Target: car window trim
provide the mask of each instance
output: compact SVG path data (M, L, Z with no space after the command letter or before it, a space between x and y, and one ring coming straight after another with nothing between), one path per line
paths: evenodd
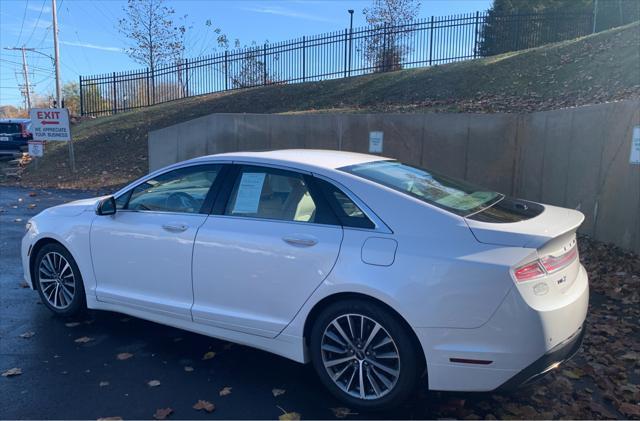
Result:
M230 172L229 177L227 177L223 193L219 195L211 215L269 221L278 222L286 222L308 224L312 224L322 226L337 226L342 227L340 220L322 194L317 189L313 181L313 177L311 172L278 165L265 165L256 162L234 161L232 165L236 170ZM229 205L235 185L244 167L253 167L262 168L296 174L302 177L315 204L318 210L322 205L332 216L334 223L324 223L301 221L293 221L261 217L256 217L233 215L227 215L226 210Z

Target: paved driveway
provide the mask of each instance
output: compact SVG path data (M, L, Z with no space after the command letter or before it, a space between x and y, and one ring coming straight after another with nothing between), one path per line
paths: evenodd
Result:
M277 418L285 411L299 413L304 418L335 418L334 409L343 406L324 391L311 368L264 352L114 313L92 312L79 320L66 320L55 317L40 303L36 292L21 287L22 271L20 264L19 246L27 219L48 206L96 194L92 192L27 190L0 186L0 372L14 367L23 370L21 375L0 378L0 418L52 418L91 419L114 416L149 419L161 408L172 408L171 418ZM510 395L480 394L427 393L422 390L406 405L386 413L348 414L347 418L470 418L484 417L552 418L561 417L590 418L623 416L606 394L615 395L621 386L637 387L637 370L623 380L611 374L612 391L597 383L597 375L587 369L593 359L583 351L582 355L565 367L565 371L552 375L533 388ZM192 407L200 399L215 404L214 412L195 411ZM612 305L610 298L597 295L591 298L600 306ZM636 337L628 343L635 348L637 344L637 327L628 334ZM603 346L587 337L587 347ZM597 320L606 320L607 315L596 314ZM117 355L130 354L128 359L119 360ZM89 342L77 343L78 338L89 338ZM216 353L212 358L204 359L208 352ZM223 396L219 392L226 388L231 392ZM157 386L149 386L149 381L159 381Z

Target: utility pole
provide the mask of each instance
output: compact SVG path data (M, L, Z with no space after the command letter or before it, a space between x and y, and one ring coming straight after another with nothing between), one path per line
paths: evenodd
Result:
M61 107L60 64L58 41L58 30L57 19L56 0L52 0L52 9L53 29L54 51L55 71L56 99L56 109Z
M26 59L25 49L23 46L21 49L22 54L23 70L24 78L26 87L26 91L27 107L29 111L31 108L30 87L28 71L28 65Z
M27 48L23 46L21 47L13 47L11 48L5 47L6 50L17 50L21 51L22 57L22 62L23 78L25 83L25 87L24 94L25 95L27 111L29 111L31 107L31 86L29 80L29 75L28 66L26 58L26 51L31 51L34 49Z
M593 15L593 24L592 33L595 33L596 31L596 26L598 10L598 0L594 0Z

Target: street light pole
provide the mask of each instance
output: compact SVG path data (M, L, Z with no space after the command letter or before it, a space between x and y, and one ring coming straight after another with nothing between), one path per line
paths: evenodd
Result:
M52 9L53 29L54 51L55 70L56 102L56 109L61 107L60 64L60 63L58 40L57 10L56 9L56 0L52 0Z
M351 74L352 51L353 27L353 16L354 10L349 8L348 12L350 15L350 20L349 37L349 41L348 62L348 76L352 75Z

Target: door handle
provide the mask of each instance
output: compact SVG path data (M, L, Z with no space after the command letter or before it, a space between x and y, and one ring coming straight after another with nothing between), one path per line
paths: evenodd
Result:
M164 229L171 232L183 232L187 230L188 226L184 224L165 224L161 226Z
M300 247L310 247L316 245L318 241L317 240L312 238L292 237L282 237L283 241L293 246Z

